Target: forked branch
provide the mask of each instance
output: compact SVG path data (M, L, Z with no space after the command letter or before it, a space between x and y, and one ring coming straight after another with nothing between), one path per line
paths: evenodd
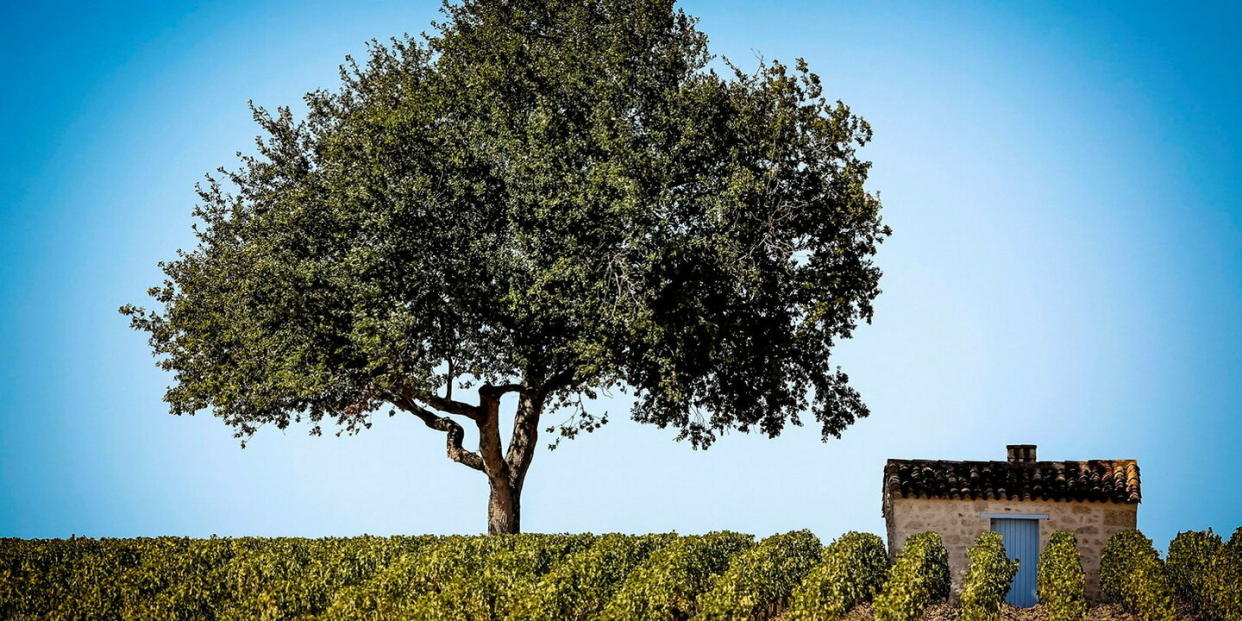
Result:
M447 416L438 416L409 399L405 398L397 398L394 404L413 414L421 420L430 428L441 431L446 432L446 448L448 457L453 461L457 462L479 471L484 471L484 464L480 455L463 447L464 431L461 425Z

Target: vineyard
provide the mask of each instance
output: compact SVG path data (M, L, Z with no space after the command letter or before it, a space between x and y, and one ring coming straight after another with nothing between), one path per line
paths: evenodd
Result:
M0 619L439 620L648 620L829 621L866 608L876 621L911 621L950 596L947 554L938 533L913 535L891 563L882 540L874 535L850 532L826 546L806 530L761 539L728 531L699 535L510 535L487 537L448 536L325 538L170 538L36 540L0 539ZM1120 533L1111 539L1101 559L1101 583L1106 599L1141 621L1242 621L1242 527L1227 541L1210 532L1184 532L1171 542L1166 560L1138 530ZM1016 570L996 533L983 533L969 553L970 565L960 592L960 619L982 621L1001 618L1008 584ZM1053 621L1079 621L1090 618L1083 592L1083 570L1071 533L1053 534L1037 567L1041 611Z

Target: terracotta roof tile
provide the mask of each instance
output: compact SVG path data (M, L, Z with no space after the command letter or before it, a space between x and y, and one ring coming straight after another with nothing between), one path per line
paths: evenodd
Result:
M884 469L884 507L886 515L892 498L946 498L950 499L1086 501L1137 503L1141 500L1139 468L1135 460L1043 461L1031 462L983 461L905 460L889 459Z

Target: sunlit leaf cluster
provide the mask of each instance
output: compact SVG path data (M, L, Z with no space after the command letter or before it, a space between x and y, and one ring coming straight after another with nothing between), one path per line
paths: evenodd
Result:
M891 568L884 586L874 603L875 621L914 621L928 605L945 600L949 596L950 580L947 551L943 544L941 534L934 532L921 532L909 536Z
M1177 618L1176 605L1164 563L1153 546L1151 540L1136 530L1124 530L1110 537L1101 555L1100 570L1101 593L1109 601L1119 603L1145 621L1173 621Z
M1082 621L1086 615L1085 576L1075 536L1068 531L1058 531L1051 534L1047 544L1041 553L1038 564L1036 580L1039 600L1043 603L1050 621Z
M749 621L755 618L769 618L785 608L791 593L803 580L811 569L819 563L823 547L817 537L808 531L803 530L770 536L734 558L726 571L713 579L710 589L699 598L699 612L696 618L705 621Z
M1001 533L989 530L979 535L974 545L966 551L969 562L962 586L961 599L961 621L995 621L1000 618L1000 610L1018 569L1019 562L1008 558Z
M1169 581L1179 601L1188 609L1206 621L1234 621L1242 619L1242 528L1238 528L1227 542L1213 532L1188 531L1180 533L1169 545L1167 559Z
M707 534L682 537L654 552L623 584L598 617L602 621L625 621L633 619L684 619L694 616L699 610L699 596L710 588L712 577L725 571L734 556L754 545L752 535L721 531Z
M882 539L870 533L849 532L843 535L824 549L821 562L813 568L799 586L794 589L787 617L788 621L834 621L848 612L856 605L872 601L882 588L887 578L889 559Z

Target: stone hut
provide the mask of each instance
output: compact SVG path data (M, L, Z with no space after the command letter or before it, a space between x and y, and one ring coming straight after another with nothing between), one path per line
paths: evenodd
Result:
M883 507L890 555L896 555L909 535L923 531L939 531L948 550L954 593L959 593L967 565L966 551L982 531L995 530L1002 533L1009 556L1020 560L1019 572L1007 597L1008 602L1024 607L1035 604L1035 570L1039 554L1052 532L1066 530L1075 533L1086 576L1087 597L1098 597L1098 571L1101 552L1109 537L1118 531L1136 528L1138 505L1141 499L1139 469L1136 460L1037 461L1035 445L1009 445L1007 461L888 460L883 475Z

